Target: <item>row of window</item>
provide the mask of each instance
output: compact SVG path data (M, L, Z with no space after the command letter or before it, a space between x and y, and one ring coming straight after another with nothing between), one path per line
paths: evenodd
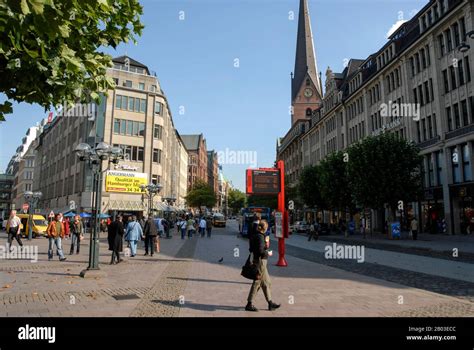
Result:
M366 136L365 125L365 121L363 121L350 128L349 129L349 144L351 144L365 137Z
M409 60L410 62L411 73L411 77L413 77L427 68L431 65L431 62L429 46L426 46L423 48L418 52L411 56Z
M380 69L393 58L395 54L394 46L393 44L388 47L387 48L382 54L377 57L377 63L378 69Z
M474 122L474 97L469 97L469 102L471 114L471 120L469 120L468 104L468 100L463 100L458 103L453 104L453 105L446 108L446 112L448 127L449 131L455 130L465 126L469 125Z
M124 156L124 159L128 161L144 161L144 147L137 146L123 145L114 144L114 147L118 147L122 148ZM161 155L162 151L159 149L154 148L153 151L152 158L152 162L160 164L161 162Z
M326 134L328 134L333 131L336 130L337 125L335 117L331 117L326 123Z
M469 57L465 57L464 60L456 60L454 64L450 66L446 69L442 71L444 87L444 92L447 93L471 81L471 74L469 61Z
M370 89L369 90L369 101L371 106L375 103L380 100L380 88L378 83Z
M442 14L444 14L446 10L446 7L444 1L446 0L441 0L440 3L440 8L436 2L423 16L421 16L419 20L420 22L421 31L423 32L424 31L428 28L440 18ZM440 9L441 13L438 12Z
M116 95L116 99L115 106L117 109L130 111L140 113L146 113L146 104L147 106L146 99L144 99L136 98L123 95Z
M327 141L326 146L326 150L327 154L330 154L337 151L337 137L333 137L333 138Z
M363 75L359 74L357 76L353 78L351 82L349 84L349 88L351 94L354 91L361 85L362 81L362 76Z
M432 139L438 135L437 131L436 114L431 115L424 118L419 121L415 122L416 126L417 136L417 142L419 143L428 140Z
M426 81L413 89L413 93L414 103L417 104L419 103L421 107L422 106L431 102L434 101L435 96L434 98L433 84L432 80L430 77L429 81Z
M400 68L396 68L396 69L386 76L386 80L387 88L389 93L401 86L401 79Z
M350 105L349 104L348 111L348 119L351 120L357 116L357 115L362 113L364 112L364 108L363 97L359 97L359 98Z
M127 136L136 136L145 137L145 123L136 121L115 118L114 121L114 134L117 134Z
M448 28L442 33L438 35L438 41L440 49L441 57L448 53L456 49L463 41L466 34L465 20L463 16L459 21L455 23Z

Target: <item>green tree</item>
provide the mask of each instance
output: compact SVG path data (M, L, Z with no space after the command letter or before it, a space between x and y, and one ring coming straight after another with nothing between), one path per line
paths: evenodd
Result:
M232 208L233 213L239 213L241 208L245 207L246 205L246 198L247 200L245 193L237 189L232 189L229 191L228 198L228 206L231 210Z
M197 208L206 207L210 208L214 207L217 201L216 195L212 187L202 180L197 180L192 189L190 190L185 198L188 206Z
M400 200L406 203L412 200L416 200L421 190L421 171L420 167L422 158L419 154L419 150L415 145L393 135L387 133L376 137L368 137L350 147L348 151L349 156L348 167L348 172L350 180L350 187L355 200L359 206L366 208L381 209L386 202L394 210Z
M47 109L65 103L71 106L78 101L82 102L99 101L101 92L105 93L115 85L112 79L106 76L106 69L112 66L111 56L97 51L100 47L117 47L121 42L135 41L135 35L141 35L143 25L139 19L144 10L137 0L1 0L0 8L0 93L4 93L8 100L0 105L0 120L4 120L5 114L12 113L12 104L9 100L20 102L36 103Z
M335 210L353 209L350 182L348 176L348 158L344 152L337 152L329 155L320 163L318 172L319 176L319 182L322 201L327 204L328 208Z
M299 196L305 205L311 208L325 209L326 205L323 200L321 189L321 168L318 166L310 166L304 168L301 173L298 183L297 187Z

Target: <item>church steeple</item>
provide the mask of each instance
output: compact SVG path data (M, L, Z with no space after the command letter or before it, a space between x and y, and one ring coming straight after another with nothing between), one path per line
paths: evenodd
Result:
M296 53L294 73L294 77L292 79L292 102L294 102L304 83L307 84L308 77L316 90L316 94L322 100L322 86L317 66L313 40L307 0L300 0Z

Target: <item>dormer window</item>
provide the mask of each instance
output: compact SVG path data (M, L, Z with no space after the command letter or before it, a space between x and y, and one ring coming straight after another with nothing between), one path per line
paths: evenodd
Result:
M306 79L306 86L310 86L310 79Z
M311 117L312 115L312 109L311 108L307 108L306 111L306 116Z

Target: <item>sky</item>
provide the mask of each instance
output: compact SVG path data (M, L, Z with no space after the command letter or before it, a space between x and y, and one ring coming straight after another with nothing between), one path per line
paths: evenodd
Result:
M104 49L113 56L127 55L146 65L156 73L169 102L175 125L181 134L204 134L208 148L220 152L224 176L242 191L245 186L245 169L251 167L271 167L275 159L277 138L284 136L290 127L290 74L294 68L299 0L140 0L145 10L142 18L145 28L137 44L120 45L116 50ZM328 65L335 72L342 72L349 58L365 59L386 43L387 34L392 27L410 18L428 2L427 0L308 0L318 67L324 77ZM40 106L14 103L14 113L8 116L6 122L0 124L0 172L4 171L27 129L48 115ZM0 102L6 98L0 94Z

